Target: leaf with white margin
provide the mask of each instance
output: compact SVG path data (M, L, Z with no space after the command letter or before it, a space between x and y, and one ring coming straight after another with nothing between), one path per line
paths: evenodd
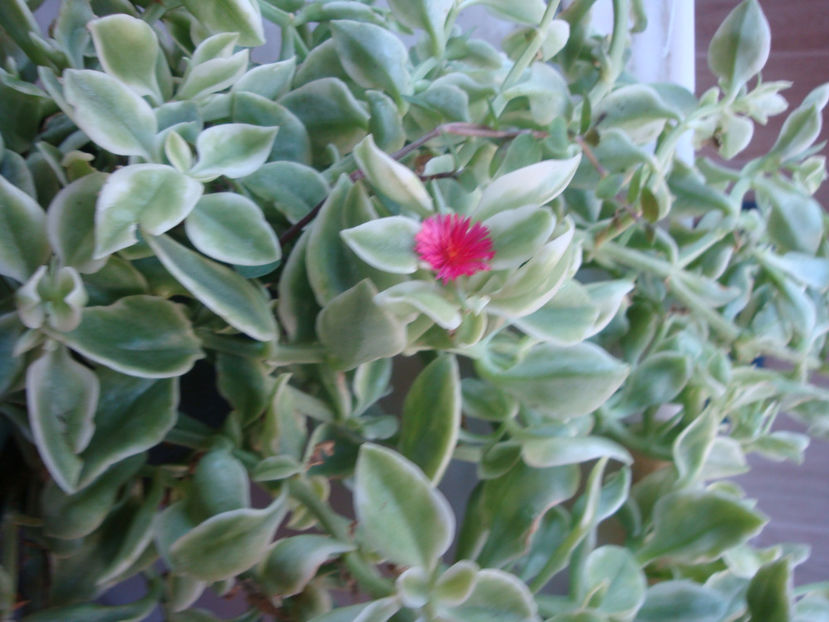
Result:
M154 235L160 235L178 224L192 211L203 192L202 184L181 173L172 167L158 164L136 164L119 169L110 175L100 192L96 205L96 241L94 258L101 258L138 242L137 231L138 224L145 231Z
M470 595L463 604L450 610L454 618L466 622L534 622L539 620L535 601L528 587L514 575L500 570L487 568L478 572L475 585Z
M101 147L115 154L127 156L133 155L151 158L154 150L154 139L157 129L157 123L152 108L137 94L119 80L102 72L90 70L66 70L63 75L65 101L72 107L71 116L80 129Z
M155 32L149 24L143 20L124 14L112 14L89 22L86 27L90 31L97 55L105 71L131 88L140 96L150 96L160 103L162 99L156 75L156 65L160 49Z
M414 239L421 226L416 220L402 216L392 216L376 219L340 232L341 238L358 257L375 268L388 272L399 274L410 274L416 271L418 266L418 257L414 249L415 243Z
M105 173L92 173L76 180L61 190L53 199L46 214L46 226L49 242L64 266L72 266L82 273L96 272L106 263L105 259L94 259L95 233L95 214L97 198L101 189L108 178Z
M223 57L212 58L200 64L191 64L176 94L176 99L180 101L197 100L227 88L243 76L249 64L249 50L243 50L227 58ZM223 35L215 35L219 37Z
M632 457L624 447L609 439L593 436L584 437L546 437L532 438L522 442L522 456L527 464L537 468L581 463L604 457L608 457L626 464L632 463Z
M432 42L432 51L435 56L440 57L445 43L445 36L444 28L447 18L455 3L454 0L389 0L389 6L396 18L405 25L411 28L422 28L427 32Z
M482 223L489 231L495 252L494 258L489 262L492 270L500 270L519 266L533 256L545 243L553 232L556 224L556 218L549 209L533 205L529 205L516 209L503 211L489 218Z
M173 569L190 575L200 580L213 582L234 576L251 568L262 559L273 536L286 513L285 498L284 494L275 499L268 507L261 509L244 508L221 513L206 520L179 538L171 545L169 553Z
M170 274L209 309L221 317L233 327L259 341L269 341L276 336L276 322L264 293L242 276L225 266L211 261L165 236L147 236L147 243Z
M262 584L268 594L281 597L287 597L300 593L316 574L319 567L331 557L355 549L354 545L344 543L324 535L309 534L290 537L279 540L271 548L257 570Z
M628 549L617 546L603 546L591 552L586 561L584 569L585 578L581 598L586 598L588 594L600 594L597 601L591 601L591 605L599 611L611 615L628 617L634 615L644 602L647 585L644 573L633 555Z
M199 341L182 309L174 303L152 296L137 295L124 297L112 305L103 307L87 307L83 311L81 324L72 332L54 335L54 337L93 361L125 374L148 378L162 378L178 376L188 371L196 360L202 357Z
M518 169L493 180L484 190L479 203L473 212L472 217L478 220L485 220L502 211L531 204L542 205L550 201L561 193L571 181L582 158L580 154L571 158L562 160L547 160Z
M461 397L460 378L456 359L450 355L441 355L424 368L417 376L407 394L404 402L398 446L400 453L421 468L426 476L435 484L439 483L450 461L456 445L461 421Z
M239 45L252 47L265 44L264 27L258 3L254 0L212 0L208 3L201 0L183 0L187 10L195 16L200 24L210 32L234 32L239 33Z
M277 261L281 256L279 242L258 205L242 195L228 192L205 195L201 198L185 221L185 229L189 239L198 250L209 256L224 262L238 265L253 266L261 265Z
M46 213L32 198L0 175L0 273L23 283L49 258L50 250L46 232Z
M391 287L379 293L374 299L376 303L403 318L420 313L424 314L441 327L450 330L457 329L461 322L460 306L457 301L453 301L447 298L447 292L435 282L429 281L407 281Z
M433 568L450 544L454 533L455 519L448 502L435 488L419 468L392 450L366 442L361 447L356 467L354 502L361 538L371 547L390 560L401 565Z
M755 0L744 0L728 14L711 39L708 50L708 64L730 93L734 93L753 76L763 68L769 56L771 35L768 22L759 3Z
M268 157L278 131L278 127L264 127L240 123L229 123L215 126L207 129L199 135L196 143L198 158L196 165L189 171L190 175L205 182L223 175L234 179L252 174L264 164Z
M289 90L295 73L296 65L296 58L292 57L286 60L269 64L259 65L251 69L241 78L235 82L231 90L235 93L240 92L249 92L264 97L269 100L275 101Z
M72 359L65 347L59 346L54 349L48 350L28 368L26 376L27 392L27 403L32 434L39 453L54 480L63 491L70 494L76 490L82 467L82 462L78 455L88 444L94 432L93 418L100 391L98 379L92 371Z
M353 154L361 170L374 188L382 194L422 216L426 216L434 211L432 200L426 188L415 173L386 154L377 147L371 134L354 147Z

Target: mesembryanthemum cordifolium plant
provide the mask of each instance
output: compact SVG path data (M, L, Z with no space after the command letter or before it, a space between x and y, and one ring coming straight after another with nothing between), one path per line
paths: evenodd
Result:
M38 0L3 0L0 84L0 440L3 444L0 611L34 621L144 620L158 605L172 622L216 620L195 603L204 591L236 594L250 609L239 620L530 622L812 621L829 616L826 588L792 589L792 569L806 557L804 546L757 548L750 543L768 519L729 477L745 471L747 453L798 460L809 437L773 429L776 416L786 410L819 434L829 431L829 392L809 383L815 371L825 372L829 277L824 210L811 196L827 175L817 140L829 88L819 87L790 112L771 151L740 166L732 161L751 141L754 126L787 109L783 84L759 78L771 45L768 25L757 0L737 4L710 44L709 63L720 84L698 97L677 85L637 83L624 69L630 33L644 24L637 0L614 0L614 32L602 38L589 30L590 0L472 0L307 1L289 0L64 0L47 35L31 16ZM516 25L499 50L455 24L472 4ZM146 595L124 606L94 604L101 593L137 574L146 578ZM438 485L464 462L472 495L452 509ZM394 363L410 357L422 364L396 404L389 401ZM263 44L265 21L282 32L278 60L252 64L249 50ZM187 404L182 387L217 397L219 422ZM692 140L701 153L694 162L677 156L678 144ZM188 382L197 360L209 383ZM642 461L658 467L633 478Z

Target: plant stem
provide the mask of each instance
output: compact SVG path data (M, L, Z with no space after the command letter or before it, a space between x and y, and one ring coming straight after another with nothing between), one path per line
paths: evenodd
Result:
M590 102L595 106L612 88L624 68L624 54L628 46L629 35L627 22L630 8L630 0L613 0L613 6L614 20L610 46L607 60L602 64L599 81L593 88L589 95Z
M344 542L352 542L349 532L349 521L336 513L313 492L306 482L298 478L292 478L289 482L289 489L290 495L300 502L316 517L319 522L332 536ZM351 574L365 590L375 598L387 596L394 593L394 587L391 581L381 576L373 565L366 561L358 550L344 555L344 560Z

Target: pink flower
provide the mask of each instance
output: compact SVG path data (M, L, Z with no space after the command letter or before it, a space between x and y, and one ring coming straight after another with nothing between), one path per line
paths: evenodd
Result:
M415 237L415 249L421 259L428 263L437 273L437 277L445 284L463 275L472 275L480 271L490 270L488 263L495 255L487 227L479 223L472 223L468 217L453 214L428 217Z

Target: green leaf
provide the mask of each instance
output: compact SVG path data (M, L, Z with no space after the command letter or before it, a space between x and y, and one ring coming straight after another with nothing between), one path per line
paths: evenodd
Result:
M559 195L567 186L577 171L581 156L580 155L564 160L547 160L518 169L493 180L484 190L479 203L472 215L476 220L484 220L502 211L529 205L543 205Z
M185 221L185 229L190 240L197 249L209 256L224 262L238 265L253 266L274 262L281 258L281 250L277 238L258 205L241 195L229 192L205 195L201 198Z
M0 144L0 155L4 146L13 151L23 153L27 152L36 138L45 117L54 110L55 105L46 94L36 86L0 69L0 135L5 145Z
M584 343L569 347L559 347L543 344L533 347L515 364L505 368L487 359L478 361L477 368L480 375L493 384L511 393L523 402L534 407L549 416L557 418L569 418L583 415L591 412L603 404L625 380L628 374L628 367L593 344Z
M286 512L284 495L277 498L265 509L240 509L221 513L203 522L176 540L170 548L170 560L174 569L204 581L213 582L237 575L249 569L261 560L275 532Z
M198 162L188 173L202 181L208 181L220 176L232 178L244 177L253 173L263 165L269 156L278 128L274 127L262 127L254 125L238 123L231 123L214 126L202 132L197 139Z
M160 235L178 224L192 211L203 192L203 185L169 166L157 164L137 164L124 167L111 174L101 189L96 205L95 258L101 258L138 242L137 229L139 225L148 233Z
M371 547L388 559L402 565L432 568L451 543L455 521L449 504L416 466L392 450L366 442L361 447L356 467L354 500L361 538Z
M156 66L160 50L155 32L147 22L124 14L114 14L91 21L87 26L91 34L97 55L105 71L131 88L140 96L149 96L160 102L162 98L156 75Z
M791 113L785 121L775 142L770 152L783 161L800 154L811 146L818 137L822 126L822 110L815 104L802 106Z
M235 83L244 75L249 63L249 50L244 50L230 56L220 56L206 60L201 63L196 63L196 56L202 47L212 39L226 36L224 35L216 35L204 42L197 49L180 86L176 93L176 99L181 101L194 100L204 100L207 96L227 88Z
M814 255L823 237L823 211L819 203L796 187L780 180L758 183L757 196L759 204L770 209L767 226L770 238L777 245L780 252L791 250Z
M193 517L204 520L222 513L246 508L250 506L250 485L245 467L233 455L227 446L213 448L202 456L193 474L191 492L187 499L188 509Z
M438 357L420 372L407 393L404 403L398 447L399 452L418 466L433 483L439 483L454 451L460 425L461 407L460 379L457 363L453 356L444 355Z
M390 31L380 26L364 22L348 20L335 20L330 23L333 40L342 65L348 74L358 85L368 89L376 89L386 92L400 102L401 96L412 93L411 78L407 67L408 61L408 52L403 43Z
M184 0L185 7L195 16L199 23L211 33L234 32L239 34L238 44L251 47L265 44L264 28L259 5L253 0L217 0L207 3L200 0Z
M644 603L647 584L644 574L630 550L617 546L603 546L591 552L585 563L583 582L581 586L581 600L588 594L600 594L597 603L595 595L590 602L592 607L604 613L616 616L632 616Z
M76 490L82 469L82 463L78 455L89 443L94 431L93 417L100 392L99 380L92 371L73 360L65 348L61 346L47 351L28 368L26 377L29 420L33 438L44 463L57 484L66 492L70 494Z
M354 148L354 156L360 168L370 183L382 194L420 215L425 216L434 211L431 198L425 187L415 173L383 152L375 144L373 138L370 134Z
M420 313L424 314L441 327L450 330L456 330L461 324L462 319L459 303L451 298L445 289L435 282L425 281L407 281L393 286L379 293L375 298L375 302L399 316L404 321Z
M673 580L659 583L650 587L647 591L645 602L635 618L635 622L664 622L668 620L672 622L710 622L714 620L721 620L726 611L727 603L724 596L712 589L697 584L689 580Z
M181 307L155 296L127 296L110 306L84 308L81 324L74 331L56 336L68 346L94 361L126 374L149 378L162 378L178 376L188 371L196 360L202 357L199 343Z
M277 456L269 456L257 464L252 473L252 479L257 482L277 481L302 472L305 467L290 455L279 455Z
M500 567L524 553L527 549L538 518L551 507L570 499L578 490L579 476L578 468L572 465L546 468L532 468L519 461L505 475L485 481L482 485L480 512L468 512L463 528L464 532L481 530L486 541L479 543L479 551L460 550L461 556L472 556L483 566Z
M486 568L478 572L473 591L463 604L450 610L455 618L467 622L528 622L537 620L537 606L531 592L523 582L513 575L497 569Z
M624 464L632 463L632 458L625 448L611 440L597 436L575 437L560 437L554 436L545 438L532 438L522 443L522 457L528 465L535 467L547 467L581 463L604 457L612 458Z
M272 382L269 376L269 367L261 361L250 357L219 352L216 356L217 387L220 393L231 405L236 412L240 413L245 423L255 421L264 411L267 406L272 389Z
M414 250L414 237L421 228L418 222L404 216L393 216L376 219L340 232L341 238L358 257L370 265L383 271L401 274L410 274L416 271L418 266L418 258Z
M42 502L44 510L44 532L51 537L66 539L73 539L85 537L99 527L113 507L119 489L134 476L144 462L144 456L137 456L116 464L99 478L78 492L67 496L57 485L50 484L45 487L42 496Z
M63 265L75 267L79 272L95 272L105 265L105 259L94 259L95 233L95 214L97 198L108 176L102 173L93 173L82 177L68 185L58 193L52 201L47 212L46 227L49 243Z
M749 610L752 622L787 622L791 621L792 578L789 560L786 556L762 567L751 580L746 595Z
M441 57L445 41L445 27L447 18L454 5L453 0L390 0L389 5L395 17L402 23L411 28L420 28L427 32L432 42L432 52L435 56Z
M469 416L490 421L504 421L512 418L517 414L519 406L514 398L498 388L474 378L463 378L462 383L463 412Z
M338 78L322 78L303 85L291 91L281 98L279 102L291 111L304 125L311 139L314 150L319 158L329 143L333 143L341 153L348 153L365 134L368 127L369 114L354 97L346 85Z
M496 256L490 262L491 269L498 270L517 267L535 255L549 238L555 228L556 220L550 210L532 205L519 208L503 211L487 219L483 224L489 230Z
M77 1L61 3L57 18L54 24L53 37L60 46L70 61L72 68L81 69L84 65L84 58L90 39L90 34L86 27L87 24L96 18L87 0L79 0Z
M692 562L714 559L727 549L742 543L760 531L766 520L762 515L736 500L716 493L699 491L678 491L659 497L653 511L654 531L637 555L640 561L647 561L662 557L674 560Z
M331 300L317 317L316 328L320 340L337 360L336 367L343 369L351 369L361 364L383 358L391 357L402 351L406 344L406 334L404 325L391 314L375 303L376 290L369 280L363 280L355 286Z
M354 549L353 545L343 543L323 535L300 535L279 540L269 551L257 570L258 575L267 594L284 598L300 593L315 576L320 566L331 557Z
M23 283L46 261L50 253L46 232L46 215L41 207L27 194L0 176L0 273Z
M156 118L150 106L138 95L117 79L99 71L70 69L63 73L66 102L72 107L72 118L79 128L101 147L118 155L136 155L151 159L155 150L154 140L157 129Z
M717 434L717 430L719 422L712 411L705 411L689 424L674 441L673 448L674 463L679 477L676 487L681 487L695 482L705 465Z
M232 93L247 92L261 96L272 101L276 100L289 90L295 73L297 59L293 57L283 61L267 64L263 64L253 67L233 85Z
M138 600L126 604L116 605L103 605L95 603L77 604L45 609L37 612L26 617L27 622L141 622L151 615L162 595L162 585L160 579L156 578L150 581L147 594Z
M477 580L479 567L474 562L467 560L461 560L450 567L438 578L434 585L433 594L436 601L444 606L460 605L470 596Z
M167 236L151 237L147 236L147 242L166 269L192 294L208 308L218 315L233 327L259 341L269 341L276 336L276 322L263 292L253 284L225 266L213 262L179 244Z
M25 361L23 357L16 355L15 351L20 340L24 335L24 327L20 322L17 313L13 311L0 316L0 397L5 396L6 392L14 386L25 368Z
M675 109L664 102L660 95L653 87L642 84L632 84L619 87L598 103L593 113L599 127L604 132L614 128L623 131L634 144L642 144L654 139L658 136L668 119L678 119L679 115Z
M112 465L148 450L160 443L176 422L179 393L177 381L171 380L154 380L123 375L107 369L98 369L98 375L101 385L101 392L95 417L95 433L82 456L84 462L80 483L85 486L107 471Z
M676 397L690 379L693 371L693 366L687 355L671 352L659 352L649 357L634 370L625 386L623 397L624 408L626 412L636 412L650 406L666 404Z
M734 93L753 76L763 68L769 55L771 34L768 22L757 0L745 0L732 10L714 34L708 49L708 64L714 74L718 76L730 93Z
M281 161L277 162L268 162L253 174L241 180L243 185L258 197L268 202L272 202L275 208L291 223L296 223L328 196L330 189L324 177L314 169L298 162ZM280 130L279 138L283 135Z

